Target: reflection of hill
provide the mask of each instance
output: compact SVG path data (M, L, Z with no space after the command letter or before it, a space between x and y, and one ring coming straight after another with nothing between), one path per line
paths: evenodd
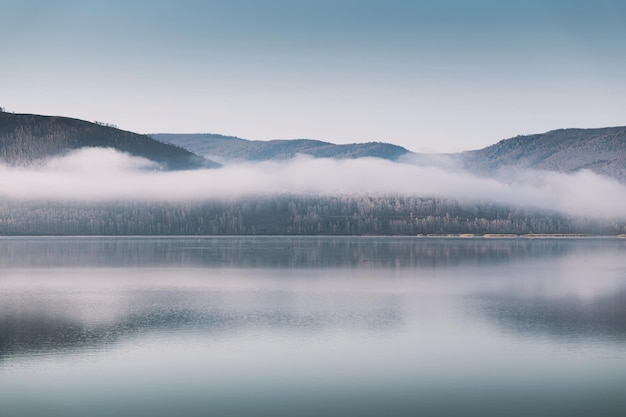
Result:
M543 335L565 340L588 339L601 338L605 340L613 340L621 343L626 342L626 288L622 288L618 293L599 297L591 300L584 300L569 298L560 299L550 298L539 298L487 297L483 312L491 319L495 321L506 330L522 334Z
M461 238L309 237L216 237L180 238L107 238L97 237L59 238L33 237L0 239L0 267L11 267L142 266L183 266L256 268L313 267L328 268L366 265L375 268L442 267L503 263L566 255L580 249L591 250L605 248L624 249L626 241L618 239L579 240L573 239L465 239Z
M378 331L397 326L402 320L401 314L393 304L374 306L367 306L365 312L361 309L345 309L329 312L323 309L308 311L263 308L243 310L230 309L190 308L184 305L173 306L164 304L160 307L151 306L155 299L137 299L144 309L128 314L112 323L104 324L85 324L78 315L74 317L70 315L52 317L46 309L44 302L36 310L26 312L6 306L0 307L0 361L4 358L17 355L28 355L44 353L59 353L87 349L100 349L127 339L143 335L189 331L200 332L204 334L218 334L248 329L273 328L283 332L319 331L339 327L347 327L351 329L374 330Z

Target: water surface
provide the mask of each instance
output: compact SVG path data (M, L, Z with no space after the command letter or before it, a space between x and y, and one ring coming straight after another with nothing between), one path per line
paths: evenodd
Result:
M535 415L624 415L626 395L626 241L613 239L464 239L337 237L260 237L175 238L0 238L0 416L296 416Z

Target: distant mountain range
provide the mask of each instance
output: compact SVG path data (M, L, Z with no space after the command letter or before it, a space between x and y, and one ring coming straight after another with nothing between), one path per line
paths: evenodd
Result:
M305 139L259 141L260 140L248 140L236 137L213 134L151 134L150 136L158 140L185 148L197 154L220 161L255 161L291 159L297 155L306 155L315 158L326 158L351 159L365 157L372 157L386 159L394 161L411 152L403 147L387 143L374 142L339 145L317 140Z
M584 169L588 169L598 174L626 182L626 126L592 129L560 129L541 134L522 136L506 139L486 148L452 154L432 154L414 153L402 147L387 143L375 142L340 145L314 140L303 139L259 141L215 134L151 134L153 138L185 148L197 154L226 163L235 161L285 160L300 154L313 157L346 158L375 157L393 161L404 160L426 165L451 166L461 167L476 174L488 176L500 173L504 170L516 168L532 169L570 173Z
M521 136L503 140L487 148L452 154L418 154L396 145L378 142L358 143L341 145L307 139L257 141L215 134L159 134L143 135L117 129L113 126L64 117L9 113L0 111L0 162L16 165L22 165L84 147L108 147L157 162L168 169L189 169L203 167L218 167L222 163L249 161L286 160L298 155L306 155L315 158L328 158L349 159L369 157L431 165L454 164L479 175L500 175L503 171L515 168L546 170L570 173L585 169L626 183L626 127L613 127L593 129L560 129L541 134Z
M157 162L167 169L185 169L203 167L216 167L220 165L206 160L183 148L157 141L147 136L120 130L111 126L63 117L0 112L0 161L13 165L26 165L43 159L60 155L84 147L100 147L111 148Z

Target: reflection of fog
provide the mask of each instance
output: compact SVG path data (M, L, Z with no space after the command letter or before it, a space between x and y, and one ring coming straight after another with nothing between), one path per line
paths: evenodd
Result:
M148 289L127 298L127 307L112 306L97 300L89 300L90 294L77 293L70 297L37 295L27 292L12 295L14 302L7 302L6 296L0 298L0 359L16 355L58 352L102 348L126 339L152 334L166 333L197 332L219 336L241 331L262 329L279 333L299 332L314 333L332 331L349 331L382 332L400 325L403 319L397 302L390 296L357 296L322 294L303 298L280 292L206 294L182 293L178 291L153 291ZM89 316L87 310L94 308L113 311L111 317ZM58 303L71 302L73 297L76 303L96 302L95 306L91 305L59 307Z
M507 267L495 268L501 275L472 295L472 300L477 295L480 307L479 311L506 330L530 336L544 335L561 339L598 339L626 341L626 260L622 246L609 244L603 246L591 241L563 257L530 263L523 263L513 268Z
M272 267L345 267L364 266L376 268L440 267L490 264L498 262L509 262L565 255L581 249L610 249L617 250L626 248L626 241L615 239L582 240L568 239L523 239L397 238L373 237L369 238L349 237L212 237L187 238L4 238L0 239L0 267L153 266L235 266L241 268Z

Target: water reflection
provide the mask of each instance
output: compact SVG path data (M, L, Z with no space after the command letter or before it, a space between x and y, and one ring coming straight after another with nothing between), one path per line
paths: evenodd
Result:
M514 332L534 338L543 335L562 341L572 342L580 340L612 341L620 344L626 342L626 290L623 288L618 290L616 294L606 295L590 300L583 300L576 298L555 299L549 298L522 298L489 296L482 299L480 308L487 317L495 321L507 332Z
M303 294L291 291L242 289L234 291L203 286L155 288L143 281L139 287L112 287L102 286L108 275L99 272L90 277L96 286L60 287L48 287L47 291L34 290L31 285L0 294L0 359L18 355L76 351L82 349L99 349L123 340L154 334L197 332L231 337L238 332L254 329L282 333L315 333L342 330L384 333L402 324L401 305L393 294L352 294L325 292ZM135 280L140 272L135 270L126 273ZM185 271L170 271L172 280Z
M464 239L460 238L312 237L202 237L134 238L130 237L10 238L0 238L0 268L31 267L128 266L201 266L249 268L288 267L322 267L326 268L368 266L388 268L441 267L504 263L541 258L553 258L577 251L601 248L605 250L625 250L626 240L618 239L577 240L573 239Z
M626 382L626 241L615 239L579 240L362 238L3 238L0 246L0 414L42 416L184 415L188 416L305 415L546 415L621 415L626 404L623 387Z

